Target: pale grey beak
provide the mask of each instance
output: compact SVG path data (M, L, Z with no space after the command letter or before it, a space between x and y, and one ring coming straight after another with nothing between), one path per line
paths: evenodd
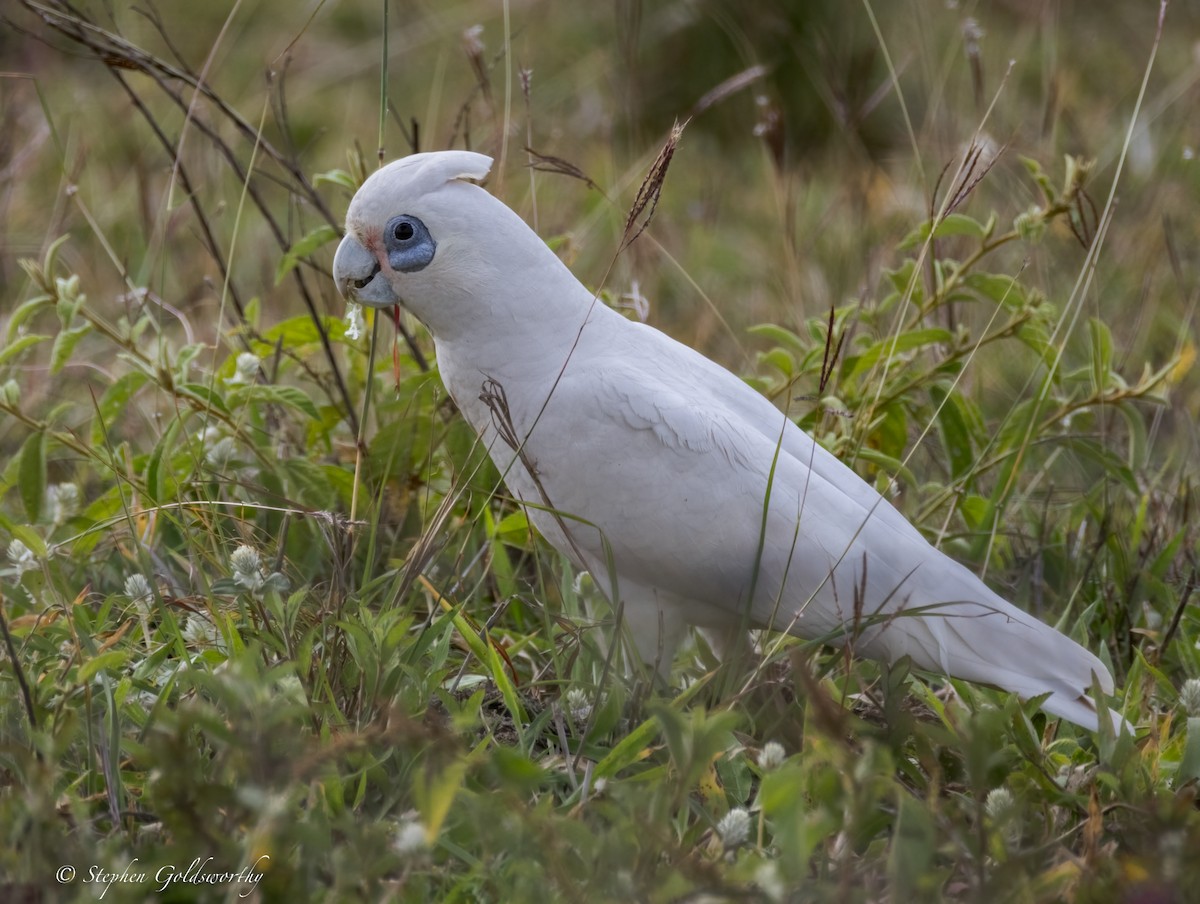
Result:
M338 291L346 300L377 308L386 308L401 304L381 270L378 261L348 233L341 242L336 252L333 264L333 277Z

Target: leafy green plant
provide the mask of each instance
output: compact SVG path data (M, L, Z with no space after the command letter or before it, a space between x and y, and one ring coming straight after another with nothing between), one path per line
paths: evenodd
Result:
M33 887L49 897L218 899L256 888L264 898L447 900L674 900L705 893L773 900L1105 900L1147 888L1178 891L1195 885L1200 744L1195 686L1200 667L1194 452L1166 404L1195 386L1185 341L1137 350L1129 326L1084 304L1091 273L1120 280L1139 239L1088 196L1103 167L1070 156L1058 181L1029 161L1009 180L975 147L938 204L869 215L869 233L809 207L849 207L831 190L878 166L840 151L821 161L806 199L770 144L760 170L687 134L651 230L611 263L628 221L582 172L609 173L611 140L565 135L554 167L522 179L501 166L493 191L541 219L556 248L616 306L629 294L661 322L686 286L737 287L749 310L769 309L749 340L763 349L746 376L883 491L928 534L1018 602L1052 619L1111 661L1139 739L1093 736L1047 721L1034 702L863 661L788 637L757 637L751 667L718 664L702 641L677 658L670 690L627 680L611 652L612 616L590 582L540 543L440 387L419 328L383 323L348 329L323 271L338 231L333 212L372 167L363 153L329 136L330 109L286 101L278 69L269 88L278 121L256 129L223 91L253 74L193 67L188 60L215 50L150 15L136 28L55 3L29 4L35 23L82 48L118 90L88 86L96 110L137 113L178 178L192 245L166 220L149 226L114 192L112 222L72 191L78 219L53 228L21 284L4 283L6 327L0 351L0 834L0 897ZM408 147L431 145L434 127L467 142L510 136L523 100L529 144L549 140L533 74L518 72L506 120L500 68L526 52L546 72L533 16L527 51L510 21L495 53L474 32L466 66L406 64L405 78L439 71L439 98L462 93L462 106L416 129L398 113ZM835 274L866 245L887 270L788 329L788 296L768 306L739 265ZM94 129L97 156L141 160L120 129ZM262 877L202 885L181 874L199 856L212 872L255 869ZM586 19L575 56L608 60L598 20ZM191 288L212 280L211 323L191 314ZM57 137L62 101L47 81L38 105ZM39 191L52 198L72 145L63 142ZM718 220L712 172L739 189ZM1085 249L1075 289L1052 276L1072 267L1072 238ZM758 78L751 68L710 97L721 104ZM628 182L648 168L656 146L628 165ZM960 22L936 19L949 48ZM681 261L678 280L650 241ZM64 864L80 871L75 881L54 882ZM767 96L755 115L780 115Z

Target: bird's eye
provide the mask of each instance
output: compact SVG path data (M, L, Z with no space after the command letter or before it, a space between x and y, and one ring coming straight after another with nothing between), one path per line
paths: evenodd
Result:
M420 218L407 213L402 213L388 220L382 232L388 255L389 266L396 272L409 273L421 270L431 262L436 252L437 244Z

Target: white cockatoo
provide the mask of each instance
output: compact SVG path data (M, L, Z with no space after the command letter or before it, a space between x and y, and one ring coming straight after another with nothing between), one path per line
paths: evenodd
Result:
M351 201L332 272L342 296L376 308L403 305L432 332L441 379L534 524L549 542L592 576L624 618L641 658L663 669L689 625L732 644L749 628L768 628L851 645L854 653L891 662L908 655L916 667L1002 688L1027 698L1048 694L1043 709L1094 731L1099 723L1091 692L1113 693L1113 677L1097 657L1064 635L1003 600L969 570L936 549L882 496L734 374L652 327L629 320L600 302L514 212L476 183L487 176L493 160L472 151L449 151L409 155L371 174ZM1127 724L1111 709L1114 728Z

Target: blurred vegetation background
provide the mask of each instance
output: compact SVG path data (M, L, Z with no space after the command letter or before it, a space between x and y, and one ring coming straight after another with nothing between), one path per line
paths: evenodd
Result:
M125 4L9 4L0 38L0 414L0 597L7 640L0 664L0 881L29 900L94 896L87 866L180 865L203 856L232 871L270 856L256 895L419 900L692 900L702 892L731 899L1187 900L1198 876L1200 735L1200 651L1196 309L1200 294L1200 4L1155 3L1001 2L512 2ZM489 188L517 210L604 299L709 354L777 399L936 539L1007 594L1112 661L1140 739L1089 738L997 693L922 679L801 643L763 640L751 677L725 675L701 643L676 662L677 696L627 685L609 659L597 594L532 536L425 368L432 346L412 320L394 346L386 323L374 373L327 274L352 189L382 158L466 146L497 158ZM617 256L627 210L673 124L687 122L648 234ZM142 900L158 886L124 878L105 898ZM823 351L848 336L840 362L823 380ZM950 198L958 219L929 233ZM179 896L237 893L179 884ZM53 882L65 862L79 870L75 884Z

